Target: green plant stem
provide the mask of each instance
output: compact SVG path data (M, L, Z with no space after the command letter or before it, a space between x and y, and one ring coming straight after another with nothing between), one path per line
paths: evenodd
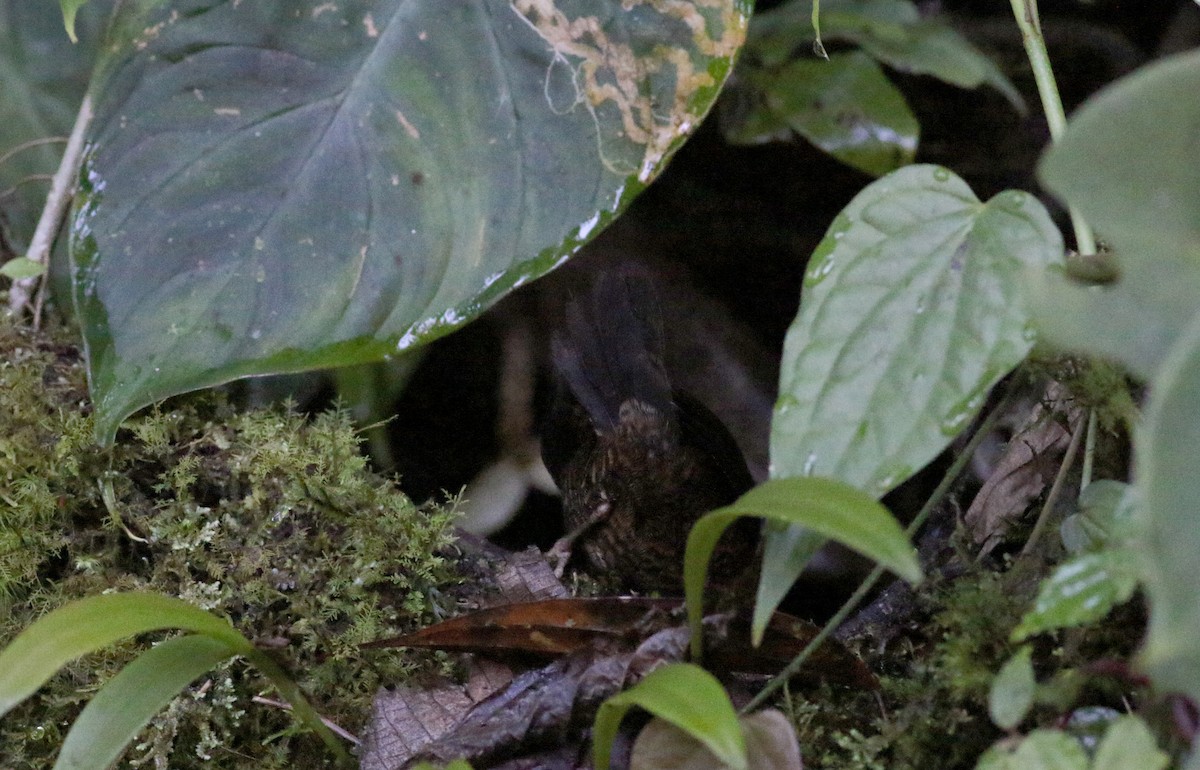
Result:
M1037 0L1010 0L1016 21L1021 33L1026 53L1032 67L1038 92L1053 142L1059 141L1065 132L1067 123L1065 112L1053 72L1040 24ZM1068 207L1078 252L1083 255L1095 254L1097 249L1094 235L1089 225L1074 207Z
M295 716L317 733L336 758L341 767L349 768L354 766L353 760L342 744L303 695L299 687L283 669L265 652L256 649L245 654L246 659L272 682L279 693L290 705Z
M73 194L74 184L82 158L85 135L94 115L91 93L84 96L61 161L52 181L47 200L33 234L26 257L41 265L48 265L51 248ZM14 282L9 293L9 309L11 314L18 315L24 312L28 306L38 278L25 278ZM34 323L36 328L39 320L35 313Z
M1021 552L1021 556L1027 555L1033 551L1039 541L1049 519L1049 515L1061 494L1062 487L1078 452L1082 437L1086 431L1082 419L1074 430L1063 460L1045 500L1033 529Z
M1092 482L1098 426L1097 410L1093 407L1089 409L1084 447L1083 463L1080 486L1081 491Z
M884 567L876 566L835 614L825 624L821 630L787 666L767 683L739 712L743 715L748 714L759 707L798 672L807 660L855 610L885 572ZM991 431L1012 400L1016 388L1010 385L1003 398L988 415L959 454L905 531L910 539L920 528L957 482L960 474L966 467L978 446Z

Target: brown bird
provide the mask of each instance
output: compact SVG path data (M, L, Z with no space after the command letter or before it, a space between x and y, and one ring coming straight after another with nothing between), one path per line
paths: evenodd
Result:
M543 458L562 493L566 534L551 551L560 571L577 544L600 578L631 590L681 594L684 547L691 526L704 512L730 503L754 484L740 450L725 426L696 399L672 387L663 363L663 325L649 275L643 270L627 267L599 276L588 295L567 303L564 327L552 336L553 359L560 378L557 399L543 434ZM713 582L730 581L753 562L758 523L744 520L726 534L709 570Z

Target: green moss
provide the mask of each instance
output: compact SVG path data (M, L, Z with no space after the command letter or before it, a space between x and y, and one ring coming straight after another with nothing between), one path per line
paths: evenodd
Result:
M961 577L949 584L927 581L918 599L926 614L916 635L896 640L876 658L875 665L885 670L879 693L827 686L804 702L789 705L805 757L806 767L844 770L972 768L977 757L1000 735L988 717L986 705L988 689L996 671L1011 652L1007 637L1027 603L1008 582L1010 576L981 571Z
M178 596L228 618L251 639L273 651L325 715L353 732L363 723L376 688L403 679L415 664L395 651L359 651L359 643L411 629L433 616L439 587L452 581L451 567L437 553L449 543L450 510L438 506L416 507L390 480L369 473L348 415L335 411L308 419L287 408L243 414L212 394L181 399L128 422L111 451L94 447L80 356L61 332L40 336L0 323L0 480L0 644L42 613L67 601L109 590L148 590ZM206 766L270 768L321 765L325 751L280 708L252 702L267 686L255 672L236 660L201 679L153 721L124 760L131 766L184 768ZM96 687L146 646L142 638L73 664L37 695L5 717L0 728L0 768L47 768L72 719Z

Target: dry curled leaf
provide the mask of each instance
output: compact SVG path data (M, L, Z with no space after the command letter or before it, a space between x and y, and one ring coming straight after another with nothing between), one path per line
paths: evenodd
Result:
M1059 469L1072 436L1064 425L1080 425L1081 410L1071 402L1065 390L1055 382L1048 386L1041 402L1034 407L1009 442L1005 451L971 504L964 517L965 523L974 540L985 554L1004 541L1010 530L1030 506L1050 487Z

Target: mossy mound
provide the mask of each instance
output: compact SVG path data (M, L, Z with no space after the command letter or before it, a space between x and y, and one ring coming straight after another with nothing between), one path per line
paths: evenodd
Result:
M360 642L409 630L435 615L439 587L453 581L451 565L437 554L450 542L451 511L446 507L414 505L390 480L369 472L348 416L337 411L306 418L288 408L242 413L214 393L187 397L129 421L110 450L94 445L81 356L67 332L35 333L0 321L0 645L46 611L76 598L117 590L143 590L177 596L230 619L241 632L276 655L324 716L353 731L364 721L375 689L404 678L414 664L392 651L359 651ZM131 766L183 768L206 766L267 768L323 766L326 750L294 724L289 712L253 698L273 699L263 678L236 660L196 682L153 721L123 761ZM22 706L6 715L0 728L0 768L48 768L74 716L99 685L155 639L142 638L74 663Z

